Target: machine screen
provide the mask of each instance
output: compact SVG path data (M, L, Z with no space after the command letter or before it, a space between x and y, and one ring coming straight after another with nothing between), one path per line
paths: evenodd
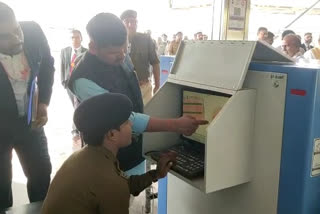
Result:
M228 101L229 97L218 95L214 95L206 93L201 93L187 90L183 90L183 102L182 109L183 115L189 115L194 117L198 119L205 120L209 121L209 124L219 112L227 101ZM189 139L202 143L206 143L206 130L209 125L201 125L192 136L183 136Z

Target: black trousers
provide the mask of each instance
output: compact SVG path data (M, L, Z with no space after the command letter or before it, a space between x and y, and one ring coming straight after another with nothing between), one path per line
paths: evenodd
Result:
M27 178L27 191L30 202L40 201L45 199L50 182L50 176L52 168L48 152L47 141L43 128L37 129L30 129L27 125L26 120L22 119L17 125L16 129L11 133L0 133L0 212L4 209L12 206L13 200L11 185L12 183L12 150L15 150L22 166L24 173Z
M78 103L75 96L70 90L70 89L67 88L66 91L67 89L67 93L72 104L74 108L76 108L78 104Z

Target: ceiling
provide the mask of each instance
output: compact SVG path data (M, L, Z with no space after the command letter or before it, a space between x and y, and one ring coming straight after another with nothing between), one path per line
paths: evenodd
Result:
M311 6L317 2L318 2L313 9L308 12L309 15L319 15L320 13L320 1L318 0L267 0L269 1L263 0L251 0L251 8L269 12L270 13L279 14L297 14L301 13Z

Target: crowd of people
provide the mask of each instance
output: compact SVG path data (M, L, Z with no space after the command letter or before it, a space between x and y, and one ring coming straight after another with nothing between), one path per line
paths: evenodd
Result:
M176 32L178 33L174 34L171 41L168 40L168 36L166 34L162 34L161 37L158 37L156 45L157 50L157 54L160 56L161 55L176 55L179 45L182 40L189 40L187 36L183 37L183 33L181 32ZM193 39L194 41L203 40L208 40L208 36L202 33L202 32L198 32L194 34L194 38Z
M308 32L304 34L303 38L299 35L298 35L292 30L286 29L281 35L281 40L282 44L276 48L292 58L297 62L306 62L304 63L313 62L318 62L320 59L320 35L318 41L318 46L316 47L312 45L313 37L312 33ZM268 43L269 45L273 45L274 41L275 35L271 32L265 27L260 27L257 32L257 39L264 42Z
M288 30L284 30L280 36L281 38L281 45L274 47L289 56L293 58L297 62L318 62L320 59L320 34L317 43L319 44L313 45L313 36L311 32L308 32L304 34L303 38L292 30L286 29ZM156 43L156 47L158 55L176 55L179 44L182 40L188 40L188 38L183 36L182 32L177 32L179 33L174 34L171 43L168 39L167 34L162 34L158 39ZM272 46L274 45L274 40L277 38L274 33L270 31L265 27L260 27L257 32L257 40L263 41ZM196 32L193 39L194 41L201 40L208 40L208 36L200 32Z
M319 44L313 45L313 36L311 32L308 32L304 34L303 38L292 30L287 29L282 32L281 36L281 40L282 44L275 47L277 49L283 52L297 61L297 62L302 61L307 62L316 60L320 60L320 34L317 43ZM174 33L172 41L168 41L168 37L166 34L162 34L158 39L156 43L156 47L158 55L176 55L179 44L182 40L188 40L188 38L183 36L182 32L179 32L175 34ZM276 37L274 33L270 31L265 27L260 27L257 32L257 40L263 41L272 46ZM201 40L208 40L208 36L200 32L196 32L193 39L194 41Z

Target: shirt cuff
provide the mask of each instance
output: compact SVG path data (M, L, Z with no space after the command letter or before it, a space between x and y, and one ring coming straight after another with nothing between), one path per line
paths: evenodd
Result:
M133 132L141 134L142 133L146 130L148 124L151 117L145 114L138 113L132 112L132 113L129 119L132 123L133 124L132 128Z

